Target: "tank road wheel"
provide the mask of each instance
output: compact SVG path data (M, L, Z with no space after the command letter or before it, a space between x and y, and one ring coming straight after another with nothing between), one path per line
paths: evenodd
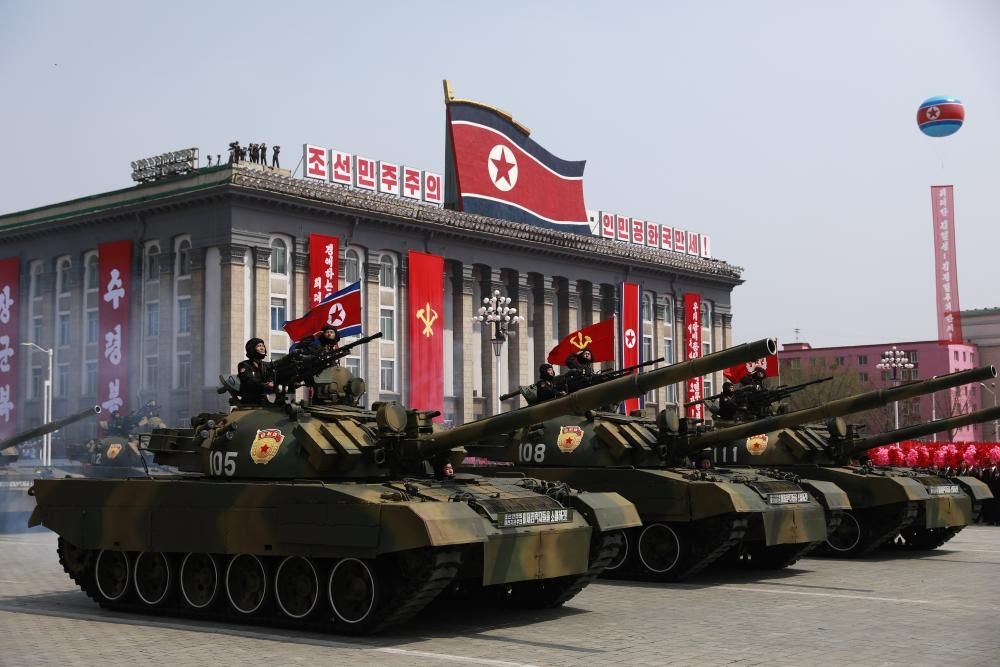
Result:
M227 597L233 609L244 616L250 616L260 611L265 601L267 590L267 572L262 561L257 556L250 554L237 554L230 559L226 569L225 580Z
M625 564L629 561L631 555L631 548L630 531L623 530L615 532L621 537L621 545L617 553L613 556L604 569L604 573L613 573L624 569Z
M379 592L377 577L374 569L365 562L356 558L344 558L336 563L332 569L328 581L328 599L335 616L335 624L338 630L354 634L359 634L365 632L375 616Z
M173 575L171 565L166 555L159 552L142 552L135 558L133 581L137 595L142 602L148 606L153 607L161 605L168 599L172 583Z
M94 564L95 552L78 548L60 536L58 542L57 553L64 570L78 586L82 586L89 581L89 577L94 570Z
M319 578L315 567L309 560L301 556L289 556L282 560L276 571L274 582L275 598L282 613L293 619L302 619L307 617L315 610L319 595Z
M848 555L857 550L862 540L863 533L862 524L854 512L844 511L841 513L841 521L834 530L830 532L825 543L827 550L834 555Z
M180 588L183 597L188 606L194 609L204 609L210 606L216 598L219 586L219 577L218 568L214 557L209 554L201 553L188 553L182 561L179 572Z
M130 568L128 556L124 551L102 550L97 557L95 565L95 582L99 594L105 601L112 602L120 601L129 590Z
M640 534L636 546L636 553L647 575L660 580L672 580L679 574L680 566L684 553L687 549L686 543L678 529L662 523L654 523L645 527Z

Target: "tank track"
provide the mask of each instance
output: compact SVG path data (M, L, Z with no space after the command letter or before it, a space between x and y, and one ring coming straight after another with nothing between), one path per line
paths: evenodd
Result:
M602 573L618 554L625 544L625 536L621 530L596 534L592 539L588 559L589 569L581 575L573 575L538 581L519 582L497 588L491 594L490 587L486 589L488 599L499 600L517 607L538 609L553 608L561 606L574 597Z
M59 561L64 570L81 589L102 608L114 611L200 619L229 623L253 624L322 632L334 631L349 634L375 634L401 624L419 613L452 583L461 566L462 551L454 549L424 549L417 552L418 556L394 570L397 575L394 581L382 583L394 592L381 600L375 616L365 623L363 628L356 629L335 624L329 612L314 618L297 620L282 616L273 602L273 586L269 586L270 603L262 614L250 616L241 615L220 603L221 588L216 600L205 610L194 609L179 602L180 597L175 587L172 597L173 602L159 607L150 607L135 601L111 602L99 595L93 573L96 552L78 550L60 537L58 545Z
M822 541L802 544L792 544L776 545L768 547L750 548L740 554L740 561L743 565L756 569L775 570L789 567L824 544ZM827 535L838 528L843 518L841 512L830 512L827 521Z
M713 549L710 542L706 548L702 548L700 557L697 551L693 551L688 562L673 580L680 580L688 578L704 569L735 548L742 542L749 525L748 519L733 515L727 515L719 532L722 539L717 541Z
M849 552L835 551L824 543L817 555L846 558L855 558L867 556L887 542L892 540L915 521L919 513L919 505L915 502L907 502L888 506L878 506L852 512L860 523L862 532L859 544Z
M888 545L898 549L915 551L930 550L940 547L960 532L965 526L943 528L918 528L910 527L906 528Z

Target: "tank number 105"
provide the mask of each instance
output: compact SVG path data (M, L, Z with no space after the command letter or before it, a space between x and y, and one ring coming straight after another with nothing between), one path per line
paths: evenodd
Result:
M526 463L542 463L545 458L546 447L544 443L533 444L529 443L525 443L519 447L519 457L521 462Z
M211 451L209 457L209 469L210 475L231 477L235 474L237 452Z

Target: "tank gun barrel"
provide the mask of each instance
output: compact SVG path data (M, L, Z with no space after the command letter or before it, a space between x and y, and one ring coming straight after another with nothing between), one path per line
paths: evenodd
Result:
M891 402L909 399L941 390L996 377L996 370L992 365L939 376L886 389L881 389L836 400L815 407L751 421L705 433L691 439L691 451L724 443L734 440L772 431L864 411L886 405Z
M581 389L564 396L479 420L416 440L416 450L409 453L416 458L429 458L463 444L479 441L485 436L506 433L567 414L583 414L600 406L618 403L629 398L639 397L655 389L774 354L776 350L776 340L763 339L639 374L631 374Z
M0 449L5 449L11 447L58 430L68 425L100 413L102 410L100 406L96 405L79 412L36 427L10 437L0 442Z
M974 424L1000 419L1000 407L993 407L967 414L946 418L893 430L856 441L849 441L843 444L847 445L841 455L844 460L876 447L925 436Z

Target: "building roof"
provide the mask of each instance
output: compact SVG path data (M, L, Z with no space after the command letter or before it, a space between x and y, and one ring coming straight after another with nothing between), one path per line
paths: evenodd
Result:
M820 347L814 348L807 343L799 342L783 344L778 355L784 354L825 352L878 347L887 349L892 346L901 348L907 346L922 346L939 345L943 348L952 345L960 345L968 347L975 347L974 343L965 342L960 343L943 342L936 340L912 341L899 341L853 345Z
M960 317L965 318L996 315L1000 315L1000 307L993 307L991 308L985 308L964 310L960 311Z
M420 204L392 196L351 189L327 183L293 178L283 173L249 164L198 169L191 174L0 216L0 239L22 238L51 231L66 223L83 224L164 206L189 205L190 200L227 193L277 201L287 206L336 212L359 217L374 217L437 234L467 237L472 234L499 246L567 256L599 262L604 261L657 271L677 272L732 285L742 284L742 268L717 259L708 259L617 242L599 237L580 235Z

